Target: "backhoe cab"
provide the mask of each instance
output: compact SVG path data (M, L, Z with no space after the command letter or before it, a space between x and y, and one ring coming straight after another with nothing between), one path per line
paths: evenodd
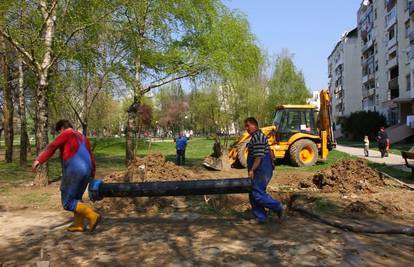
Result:
M273 159L288 159L292 165L297 167L314 165L319 160L326 160L329 152L336 146L335 141L333 136L331 118L331 103L328 91L322 90L320 93L321 104L319 110L313 105L281 105L276 108L273 125L261 128L262 132L268 137L269 147L272 153ZM247 167L247 149L246 145L250 139L250 135L245 131L230 148L227 155L227 160L223 159L224 155L219 160L214 159L214 162L225 161L232 166L237 165L243 167ZM223 169L218 164L212 164L213 160L207 160L203 163L206 167L218 170Z

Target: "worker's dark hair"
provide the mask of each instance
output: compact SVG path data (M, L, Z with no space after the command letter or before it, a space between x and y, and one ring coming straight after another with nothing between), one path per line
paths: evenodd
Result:
M55 125L55 129L57 133L59 131L63 128L64 129L73 128L73 127L70 121L65 119L61 119L63 120L59 120Z
M245 123L253 124L257 126L258 126L258 120L257 122L256 118L252 117L249 117L245 119L244 123L247 124Z

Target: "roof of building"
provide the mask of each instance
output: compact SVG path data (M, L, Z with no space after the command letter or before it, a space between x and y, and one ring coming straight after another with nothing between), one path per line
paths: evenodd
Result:
M356 27L351 30L346 32L345 33L337 43L332 51L328 57L328 59L332 56L344 39L344 38L349 37L357 37L358 35L358 28Z

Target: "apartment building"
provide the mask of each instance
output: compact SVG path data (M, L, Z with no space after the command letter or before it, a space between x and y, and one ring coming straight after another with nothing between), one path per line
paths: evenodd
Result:
M386 116L389 125L393 125L405 123L407 116L412 115L414 111L414 88L412 88L414 76L414 37L414 1L406 0L363 0L358 13L358 38L361 45L361 57L362 79L361 83L362 95L362 109L368 110L378 111Z
M319 108L320 106L320 91L312 91L312 97L307 100L307 103L315 106Z
M333 119L336 125L340 126L341 118L348 116L353 112L358 111L362 109L362 97L361 82L362 78L361 59L361 43L358 37L358 29L357 28L345 33L335 47L328 59L329 85L329 90L332 97L332 113Z
M402 140L414 134L414 0L363 0L357 13L357 28L345 34L338 43L328 59L330 84L329 85L330 91L333 97L333 116L336 122L340 122L340 118L358 110L377 111L384 114L390 127L388 131L395 141Z

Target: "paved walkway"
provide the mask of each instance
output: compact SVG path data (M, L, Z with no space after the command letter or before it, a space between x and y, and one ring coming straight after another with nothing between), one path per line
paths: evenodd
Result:
M383 164L397 168L407 172L411 172L411 170L405 166L405 162L401 155L391 154L390 152L389 157L387 157L381 158L380 152L375 150L369 150L369 157L365 157L364 154L363 148L358 148L340 145L337 145L336 150L355 156L362 158L364 158L372 162Z

